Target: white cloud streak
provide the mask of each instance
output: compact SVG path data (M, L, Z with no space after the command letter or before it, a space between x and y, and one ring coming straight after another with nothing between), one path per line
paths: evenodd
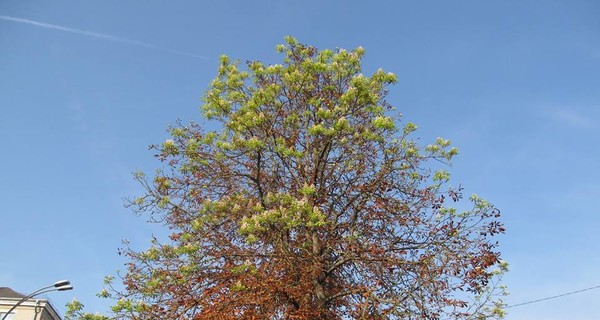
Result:
M46 23L32 20L8 16L0 15L0 20L2 20L19 23L27 24L43 28L56 30L73 33L89 37L123 43L124 44L136 46L182 55L208 60L208 57L188 52L172 49L151 44L139 41L115 36L107 34L78 29L56 25Z
M584 129L588 129L593 128L594 120L597 116L597 114L588 111L588 112L572 108L557 108L552 110L550 115L556 120L575 128Z

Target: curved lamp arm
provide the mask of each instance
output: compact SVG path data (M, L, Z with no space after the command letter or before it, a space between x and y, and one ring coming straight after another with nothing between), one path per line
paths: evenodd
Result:
M63 291L72 290L73 286L70 285L70 281L66 280L58 281L52 285L41 288L35 291L24 297L6 312L6 313L0 320L5 320L11 312L24 302L33 297L37 295L49 292L56 291Z

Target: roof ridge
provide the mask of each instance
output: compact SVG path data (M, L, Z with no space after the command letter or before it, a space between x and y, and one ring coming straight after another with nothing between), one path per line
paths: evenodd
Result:
M0 297L11 298L22 298L26 297L26 295L19 293L8 287L0 287Z

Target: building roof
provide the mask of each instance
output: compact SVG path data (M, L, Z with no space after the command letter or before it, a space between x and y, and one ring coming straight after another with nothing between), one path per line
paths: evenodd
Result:
M19 307L22 310L32 310L36 314L35 319L50 320L61 320L61 318L48 299L36 298L30 298L22 303ZM20 300L26 297L26 295L19 293L8 287L0 287L0 304L4 310L4 308L10 308ZM26 318L29 313L25 312ZM40 311L41 315L37 316ZM32 312L30 316L34 316Z
M23 298L26 296L22 294L15 291L10 288L6 287L0 287L0 297L9 298Z

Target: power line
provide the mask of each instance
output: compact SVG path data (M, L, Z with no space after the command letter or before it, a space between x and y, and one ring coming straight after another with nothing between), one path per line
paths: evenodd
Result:
M570 295L600 288L600 285L596 285L598 286L595 286L579 290L565 293L553 296L543 298L535 300L525 302L512 305L506 307L507 309L510 308L524 305L531 304L547 300L553 299Z

